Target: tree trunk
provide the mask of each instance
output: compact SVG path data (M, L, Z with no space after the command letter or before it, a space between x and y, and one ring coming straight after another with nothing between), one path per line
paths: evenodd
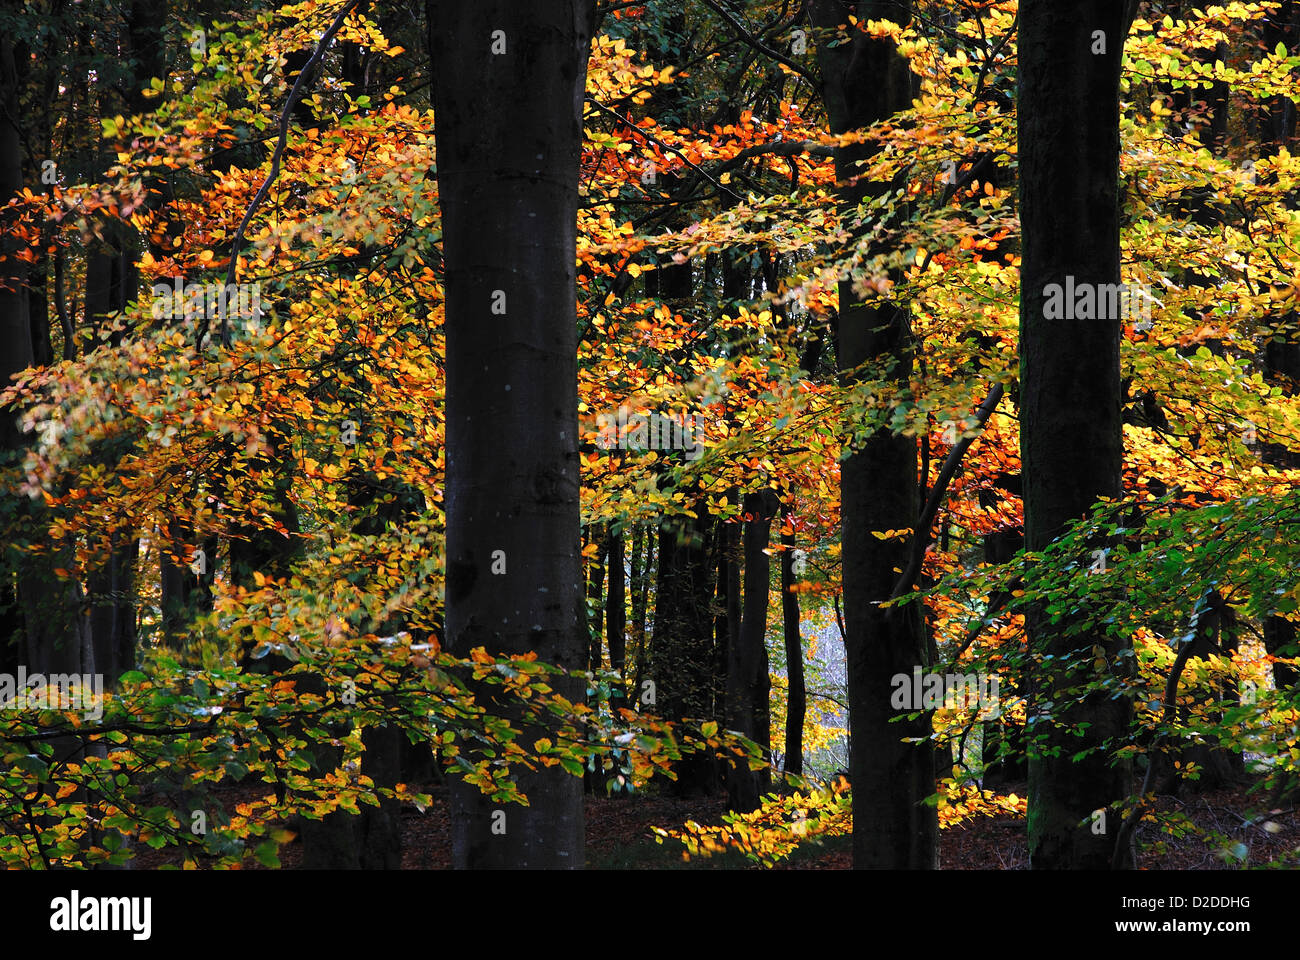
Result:
M586 620L588 647L587 667L592 677L588 689L589 694L598 694L597 678L604 661L602 640L604 613L603 593L607 542L602 528L599 524L589 527L589 543L596 545L596 554L587 575ZM589 766L583 774L584 790L590 793L597 793L603 785L603 771Z
M698 519L680 518L665 521L661 530L653 641L645 680L654 683L656 704L649 704L650 711L675 722L715 720L713 688L715 680L714 645L714 621L711 608L713 593L713 562L709 546L711 521L706 511L700 511ZM684 758L676 767L678 777L668 789L679 795L708 794L717 791L719 770L713 759L696 754Z
M57 551L12 558L18 572L18 595L25 622L26 648L22 658L31 673L77 673L94 671L80 609L80 589L75 581L65 581L54 574L54 568L73 568L71 550L66 547ZM7 388L15 375L30 367L34 360L27 285L28 269L12 255L25 245L20 237L6 233L0 240L0 252L6 255L0 269L0 382ZM15 123L22 112L20 104L21 70L27 65L10 40L0 40L0 205L24 187L22 137ZM16 423L18 411L11 408L0 415L0 450L15 455L23 450L27 441ZM35 520L35 529L40 529L40 519Z
M0 388L9 387L13 376L28 368L33 363L33 348L24 287L26 276L26 264L12 255L22 247L18 237L7 232L0 234L0 253L5 257L0 263ZM15 124L19 114L19 87L12 41L0 37L0 142L0 205L4 204L23 187L22 150L20 133ZM4 552L3 616L4 634L0 639L0 660L6 673L14 673L19 665L26 662L25 621L18 574L31 559L7 543ZM0 407L0 457L5 461L21 455L27 440L18 427L19 409L13 406Z
M801 776L803 772L803 728L806 712L806 695L803 650L800 628L800 603L798 595L794 590L796 579L794 568L795 533L792 527L782 534L781 582L785 648L788 684L785 743L785 772ZM787 505L784 518L787 525L793 521L793 510Z
M1241 755L1221 745L1221 739L1210 734L1202 742L1186 744L1176 753L1182 764L1176 768L1166 761L1166 780L1156 789L1160 794L1173 793L1181 787L1197 794L1218 789L1241 778L1245 771ZM1213 655L1231 661L1237 647L1236 618L1220 593L1216 590L1210 593L1193 624L1193 646L1187 661L1204 660ZM1222 688L1212 688L1207 696L1206 716L1210 723L1216 724L1222 720L1222 704L1236 706L1239 693L1234 682ZM1180 723L1188 724L1193 714L1192 706L1181 702L1176 711ZM1192 763L1199 767L1199 779L1184 779L1183 774Z
M590 530L591 541L597 545L597 551L587 578L587 622L589 637L588 669L594 672L602 669L604 657L602 643L603 621L603 596L605 565L605 557L607 546L603 531L598 524Z
M1275 97L1268 102L1261 116L1262 124L1258 136L1262 148L1270 155L1275 154L1279 147L1294 148L1297 119L1297 102L1287 97ZM1290 55L1294 55L1300 42L1300 3L1295 0L1283 0L1277 11L1264 19L1262 31L1264 48L1269 51L1274 50L1278 43L1282 43Z
M853 854L855 868L932 869L937 867L937 808L922 802L935 792L935 769L928 714L895 723L890 694L891 677L928 665L928 653L918 609L914 604L891 613L878 606L891 595L899 571L907 566L911 547L905 540L879 541L871 531L913 528L920 512L916 440L881 429L841 464L842 560L850 723L850 778L854 791ZM830 48L825 34L819 39L818 54L823 74L824 98L833 133L842 133L869 126L911 105L911 73L891 43L855 30L850 41ZM842 378L846 385L854 380L853 369L871 361L893 362L892 376L905 386L913 369L909 310L895 305L860 302L848 280L839 285L837 350ZM808 5L814 27L829 30L848 19L910 21L910 2L813 0ZM856 162L870 157L876 147L857 145L837 150L836 165L840 201L851 212L863 199L887 189L889 184L850 183L861 172Z
M466 4L450 0L430 0L438 180L444 230L446 367L446 629L449 650L460 657L481 646L496 654L536 653L541 660L580 672L586 662L580 536L576 344L576 224L585 76L595 12L593 0L563 0L537 5L495 0ZM453 862L456 867L583 867L582 782L556 767L516 773L529 804L500 811L472 785L452 784ZM555 682L558 693L581 702L582 683Z
M139 551L139 542L133 531L113 531L110 540L112 545L101 566L88 575L89 627L97 671L103 674L108 687L113 687L121 673L134 668L135 659L135 564ZM134 265L134 233L115 222L107 222L104 231L106 240L87 256L84 302L85 325L91 340L88 351L100 344L121 345L121 334L109 334L106 328L137 294L138 273ZM106 469L113 469L118 455L115 444L101 443L96 458Z
M105 565L89 577L89 594L93 604L90 614L90 628L97 672L103 674L106 687L113 687L122 673L134 669L136 657L135 565L139 555L139 540L132 534L114 534L109 558Z
M770 589L770 559L766 551L769 544L771 522L777 504L770 489L746 496L745 511L752 517L744 524L744 612L737 643L728 648L726 706L727 728L741 733L765 748L766 759L770 759L770 730L766 728L770 682L765 638ZM768 789L770 777L767 771L750 771L747 765L733 764L728 769L728 799L732 810L748 812L758 807L760 795Z
M606 630L611 668L619 677L617 706L623 705L626 659L626 575L623 533L611 524L607 544L609 577L606 604Z
M652 538L647 535L639 523L632 527L630 566L630 599L631 615L630 632L633 644L634 663L632 693L634 708L639 701L641 680L646 662L648 636L646 618L648 603L648 579L651 553L653 549Z
M1027 549L1040 552L1065 532L1066 524L1085 515L1100 497L1120 497L1122 455L1119 316L1084 320L1045 319L1044 311L1049 284L1117 284L1120 278L1118 181L1120 60L1128 25L1123 4L1109 0L1082 0L1068 5L1046 0L1024 0L1020 9L1019 137L1021 218L1023 242L1020 325L1021 435ZM1037 869L1102 869L1110 867L1114 832L1096 832L1092 814L1129 794L1127 774L1099 751L1076 760L1074 754L1125 731L1129 710L1125 699L1098 692L1078 701L1063 691L1089 678L1078 671L1092 667L1086 648L1103 645L1110 670L1116 669L1123 644L1096 633L1070 635L1065 623L1052 624L1040 608L1026 612L1032 653L1055 658L1030 681L1029 836L1031 866ZM1063 657L1074 657L1078 670L1060 666Z
M0 238L0 252L5 256L0 265L0 386L10 387L14 375L32 366L34 356L26 292L27 270L25 263L12 255L24 246L18 237L6 231ZM23 155L20 132L15 124L22 111L19 102L19 83L12 40L0 38L0 143L0 204L5 204L23 188ZM0 417L0 449L7 453L22 449L26 442L16 423L16 410L5 410Z
M1293 395L1300 390L1300 336L1296 332L1297 314L1292 310L1264 347L1265 377ZM1265 116L1265 128L1261 136L1261 152L1273 157L1284 147L1294 153L1297 110L1295 101L1278 96L1269 103ZM1266 49L1272 51L1281 42L1292 56L1300 45L1300 4L1294 0L1284 0L1280 8L1266 20L1263 33ZM1264 620L1263 634L1267 653L1290 658L1297 655L1297 624L1277 615ZM1283 444L1270 444L1265 447L1264 459L1273 465L1281 468L1300 469L1300 453L1287 450ZM1274 663L1273 676L1277 690L1290 690L1300 681L1300 671L1290 664Z
M715 540L718 555L717 572L714 647L714 712L716 716L726 716L728 665L729 652L738 648L740 640L741 612L740 537L741 526L736 523L718 524ZM732 488L729 498L734 502L740 497L739 488Z

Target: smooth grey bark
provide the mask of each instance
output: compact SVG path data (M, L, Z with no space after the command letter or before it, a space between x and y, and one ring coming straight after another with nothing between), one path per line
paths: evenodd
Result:
M449 650L461 657L480 646L497 655L536 652L540 660L579 672L586 664L580 546L576 307L576 222L585 76L595 12L593 0L524 4L503 0L429 0L437 154L445 269L446 395L446 629ZM533 773L520 769L516 779L531 805L505 807L505 833L493 833L495 804L461 780L451 786L453 862L456 867L583 867L582 781L555 767ZM583 698L582 682L555 683L559 692L577 702Z

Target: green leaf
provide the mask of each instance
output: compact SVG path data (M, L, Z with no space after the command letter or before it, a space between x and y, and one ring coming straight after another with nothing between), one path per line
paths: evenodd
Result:
M583 775L584 767L580 761L570 758L561 758L560 763L563 768L572 775L579 776Z
M260 863L269 868L280 868L280 863L278 856L278 844L273 840L266 840L257 846L255 855Z

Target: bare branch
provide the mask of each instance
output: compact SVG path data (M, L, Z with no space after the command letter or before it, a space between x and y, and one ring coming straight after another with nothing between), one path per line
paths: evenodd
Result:
M893 601L910 590L919 574L925 550L931 541L931 532L934 520L945 497L949 485L969 448L979 436L975 435L959 439L947 456L916 525L913 541L914 545L913 554L908 566L901 575L890 597ZM991 389L976 413L976 429L984 426L1002 398L1004 389L1001 383L997 383Z
M755 36L729 11L714 0L701 0L708 6L720 15L735 30L739 37L755 49L789 68L807 81L815 88L820 89L820 81L803 66L763 43L759 38Z
M625 125L632 131L645 139L655 143L663 149L673 153L683 160L687 165L719 190L728 194L739 202L743 200L741 196L717 180L711 175L688 158L678 149L666 143L659 138L634 124L630 119L619 114L593 98L587 96L587 101L601 111L615 118Z

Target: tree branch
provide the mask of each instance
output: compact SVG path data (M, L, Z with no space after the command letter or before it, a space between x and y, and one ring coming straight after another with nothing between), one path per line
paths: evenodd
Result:
M791 156L796 154L805 153L823 157L834 157L835 148L812 140L792 141L776 141L747 148L723 163L714 171L719 174L728 171L755 157L767 155L778 156Z
M1119 869L1123 859L1123 852L1146 811L1146 797L1151 789L1159 755L1154 753L1157 747L1163 747L1163 741L1167 739L1163 729L1153 741L1147 756L1147 766L1138 803L1124 820L1117 834L1112 859L1112 869ZM1166 726L1174 721L1179 681L1195 647L1205 609L1199 609L1194 612L1192 630L1184 639L1168 676L1164 693L1161 723ZM1198 609L1204 605L1213 590L1207 590L1202 596Z
M915 527L913 555L908 566L900 576L889 599L894 600L910 590L920 571L925 550L931 542L931 532L934 520L945 497L948 487L970 446L979 436L961 437L947 456ZM1001 383L997 383L991 389L976 413L976 430L984 426L1003 396L1004 389Z
M233 239L226 281L227 288L236 284L238 259L244 236L253 215L269 192L271 186L278 176L282 157L285 149L291 113L300 97L308 77L312 73L350 12L360 0L348 0L327 29L309 59L300 71L281 112L278 127L278 137L267 178L263 182L245 213ZM227 318L222 310L221 325L221 338L223 346L227 348L231 345ZM203 341L207 333L206 311L200 322L195 347L201 351Z
M701 0L708 6L721 16L735 30L739 37L755 49L789 68L807 81L815 88L820 89L820 83L814 75L801 65L768 46L751 33L733 14L714 0Z
M743 198L725 185L716 180L712 175L686 157L680 150L674 147L633 123L629 118L622 116L591 97L587 97L586 101L601 111L617 119L631 131L658 145L663 149L677 155L686 164L719 190L725 192L739 202L743 202Z

